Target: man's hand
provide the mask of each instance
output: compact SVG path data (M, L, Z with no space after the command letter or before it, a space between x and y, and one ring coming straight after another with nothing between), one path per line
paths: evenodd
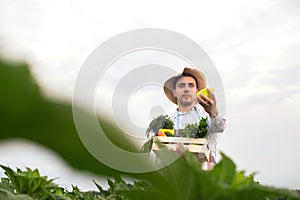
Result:
M209 87L208 89L211 98L209 98L202 94L198 97L197 98L199 103L203 106L205 110L210 116L211 117L213 118L217 116L218 115L218 111L216 103L216 98L213 92Z

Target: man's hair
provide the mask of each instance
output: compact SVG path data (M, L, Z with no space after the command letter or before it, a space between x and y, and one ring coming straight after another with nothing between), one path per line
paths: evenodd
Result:
M196 84L196 88L198 88L198 83L196 78L192 75L188 73L184 73L182 74L177 76L174 81L174 85L173 86L175 90L176 86L176 85L180 78L181 79L183 77L189 76L193 78L195 80Z

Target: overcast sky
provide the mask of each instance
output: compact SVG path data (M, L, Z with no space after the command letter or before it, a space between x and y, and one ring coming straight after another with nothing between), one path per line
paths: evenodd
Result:
M154 0L146 2L135 0L122 1L44 0L0 0L0 51L4 56L27 61L32 65L32 71L46 96L71 102L77 75L84 61L93 50L105 41L118 34L140 28L161 28L177 32L186 36L198 43L207 53L213 61L222 79L226 97L226 109L225 116L228 122L227 128L219 142L219 149L233 159L239 168L249 172L257 171L256 178L263 184L300 189L300 163L299 154L300 128L299 124L300 98L300 54L300 0L265 0L243 1L238 0L220 1L178 1L170 0L162 1ZM131 104L147 99L147 94L137 90L131 97L132 103L128 105L128 111L133 123L143 127L147 124L155 112L168 112L173 108L168 101L143 101L139 106L148 107L144 116L134 118L140 114ZM15 162L20 147L8 143L0 145L0 163L21 167L31 165L20 158L20 163ZM56 166L57 176L66 177L65 166L59 158ZM163 95L159 87L152 85L145 89L152 96ZM33 157L28 160L35 160L30 167L36 167L39 155L34 156L33 150L24 142L24 146ZM8 147L15 160L10 160L11 156L2 156ZM92 187L82 181L76 185L82 188ZM121 71L114 78L121 79L127 71ZM118 83L108 78L107 85L111 81L113 87ZM65 186L72 184L66 180ZM86 181L92 179L87 175ZM105 112L109 112L112 108L108 108ZM156 104L163 104L158 108ZM46 173L50 171L43 168Z

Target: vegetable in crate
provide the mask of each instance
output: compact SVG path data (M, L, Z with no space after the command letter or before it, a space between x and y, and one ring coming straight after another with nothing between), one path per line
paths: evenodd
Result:
M159 130L157 134L157 136L174 136L175 135L175 131L172 129L168 129L163 128L159 129Z
M181 135L182 137L199 138L205 138L207 134L208 130L208 127L207 118L203 118L199 121L198 125L197 123L193 124L187 124Z
M174 125L173 121L167 116L169 115L161 115L156 118L153 119L150 124L147 130L146 131L146 136L149 137L149 135L152 131L155 135L158 135L159 130L162 129L173 129ZM171 136L173 134L168 135L168 133L166 133L167 136Z
M150 152L152 148L153 141L153 137L150 137L149 139L150 134L152 131L155 135L162 136L174 136L174 129L173 131L174 124L172 120L167 116L169 115L161 115L152 120L147 130L146 131L146 135L148 139L143 145L141 149L141 152ZM170 130L165 130L168 129Z

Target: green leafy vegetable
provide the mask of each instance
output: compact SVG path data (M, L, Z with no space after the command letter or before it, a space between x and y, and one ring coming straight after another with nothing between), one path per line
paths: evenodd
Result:
M160 129L164 128L165 129L173 129L174 125L173 121L167 116L169 115L161 115L155 118L151 121L149 126L146 131L146 136L149 137L149 135L152 131L155 134L157 134L159 130Z
M208 127L207 118L203 118L199 121L198 125L197 123L193 124L187 124L181 135L182 137L199 138L205 138L207 134L208 130Z
M150 137L143 145L141 149L141 152L146 153L150 152L152 148L153 142L153 137Z
M151 151L153 142L153 136L149 137L151 132L153 132L155 136L156 135L157 135L160 129L172 129L174 128L174 124L172 120L167 116L169 115L160 115L152 120L149 125L146 131L146 135L148 139L143 145L141 149L141 152L145 152L143 153L149 152ZM174 136L174 135L167 131L163 133L167 134L165 135L168 136Z

